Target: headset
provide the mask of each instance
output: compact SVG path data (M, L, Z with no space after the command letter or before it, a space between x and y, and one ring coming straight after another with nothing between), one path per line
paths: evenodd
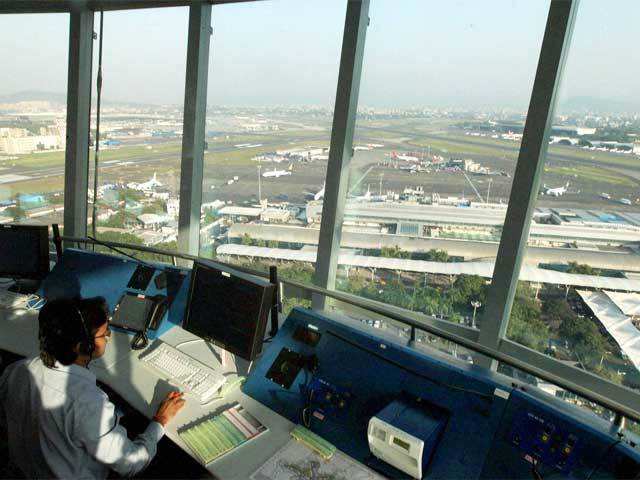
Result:
M91 336L88 328L84 318L78 305L78 301L74 301L75 310L77 314L77 318L81 326L84 338L81 344L81 350L89 356L89 362L87 362L87 369L88 367L88 363L91 362L93 353L95 349L95 339Z
M39 339L41 349L50 342L58 342L65 336L70 334L69 330L61 325L60 322L67 323L76 322L76 333L79 326L81 332L80 345L79 349L81 354L85 354L89 356L89 361L86 366L88 369L88 364L92 359L95 348L95 338L90 334L90 330L81 311L81 305L78 299L67 299L68 303L68 307L65 312L58 311L53 314L55 319L54 323L44 328L40 328ZM68 318L67 315L74 316L75 320Z

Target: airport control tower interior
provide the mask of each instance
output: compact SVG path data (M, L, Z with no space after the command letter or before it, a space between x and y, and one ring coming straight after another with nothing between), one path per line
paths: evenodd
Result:
M236 480L501 479L640 479L640 114L636 0L209 0L5 0L0 3L0 375L26 359L43 358L43 310L51 303L103 297L108 313L107 346L85 364L132 438L157 419L163 400L179 390L185 405L162 426L163 434L139 478L212 478ZM7 420L20 415L4 406L0 379L0 479L26 473Z

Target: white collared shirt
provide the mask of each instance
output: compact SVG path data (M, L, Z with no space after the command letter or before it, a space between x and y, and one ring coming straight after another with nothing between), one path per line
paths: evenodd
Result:
M114 405L109 400L107 396L96 384L96 377L91 371L74 364L67 366L56 363L56 369L46 368L39 357L16 362L8 367L0 379L0 424L5 423L9 440L9 453L12 460L28 478L106 478L109 468L124 476L130 476L144 469L155 455L157 444L164 434L164 429L158 422L151 422L145 432L132 441L128 439L125 428L119 424Z

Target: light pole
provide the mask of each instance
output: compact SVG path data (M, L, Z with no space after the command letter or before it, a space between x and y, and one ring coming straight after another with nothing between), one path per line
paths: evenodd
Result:
M482 305L480 301L474 300L476 301L471 301L471 305L473 308L472 324L471 326L472 328L476 328L476 322L475 324L476 314L477 308L481 307L481 305Z
M258 172L258 202L260 206L261 204L261 165L259 164L257 168Z

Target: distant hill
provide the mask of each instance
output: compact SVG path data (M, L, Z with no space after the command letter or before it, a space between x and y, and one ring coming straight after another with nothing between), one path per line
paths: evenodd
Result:
M640 112L640 101L636 100L625 100L585 96L571 97L558 105L558 113L577 113L590 112L604 114L609 113L613 114L624 113L635 113Z
M12 103L34 101L47 101L56 104L64 105L67 101L67 97L65 93L39 91L33 90L31 91L23 91L4 95L0 95L0 104L5 103ZM139 106L141 107L148 106L147 104L132 102L110 101L103 98L103 102L109 105L120 106L120 105L133 106ZM93 102L95 102L95 98L93 98Z
M5 95L0 95L0 103L13 103L29 101L45 101L62 104L66 103L66 95L61 93L38 91L23 91Z

